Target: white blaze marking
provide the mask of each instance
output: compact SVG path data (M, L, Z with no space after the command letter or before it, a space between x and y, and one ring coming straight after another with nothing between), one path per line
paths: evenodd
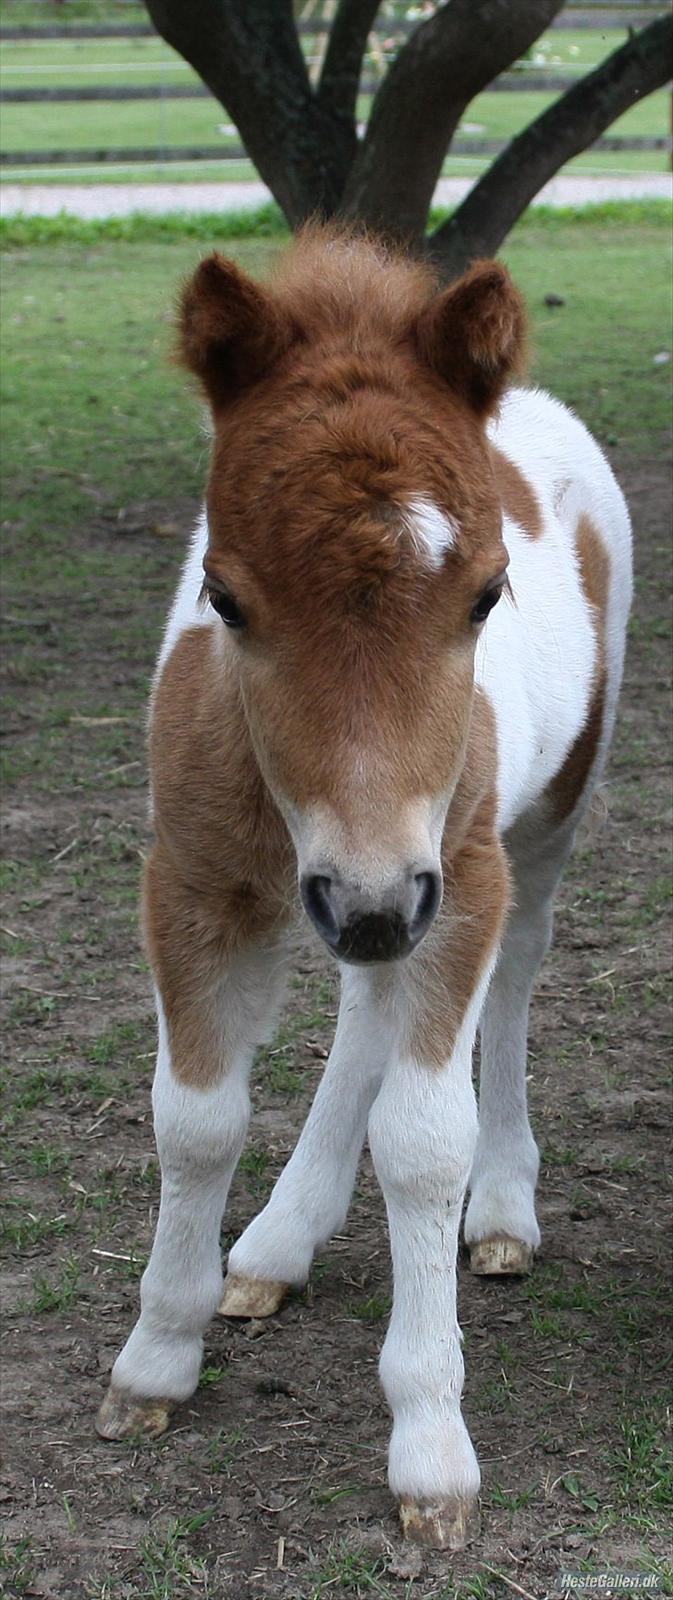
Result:
M453 520L442 512L430 499L423 496L415 496L410 499L405 511L405 524L419 556L429 561L432 566L439 569L447 552L455 548L459 529Z

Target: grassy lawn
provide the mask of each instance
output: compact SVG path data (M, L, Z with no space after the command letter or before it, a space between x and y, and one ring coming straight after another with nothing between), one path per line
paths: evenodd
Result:
M221 128L230 126L226 114L214 99L203 100L32 104L11 104L3 108L3 148L7 153L27 149L55 150L116 147L190 145L239 143L238 134L223 135ZM508 140L550 105L556 96L537 93L485 93L472 102L457 136ZM635 106L613 126L615 135L663 136L667 132L668 96L664 90ZM607 170L633 165L638 170L666 170L667 153L637 151L600 154ZM595 152L590 155L594 166L598 157Z
M156 160L145 163L95 163L58 166L7 167L3 169L3 181L13 185L82 186L118 184L130 185L167 182L173 185L207 183L248 183L257 179L257 171L250 160L227 160L226 165L221 162L198 161L166 163L158 152ZM576 158L562 169L563 176L579 175L587 178L630 177L663 170L660 152L623 152L619 154L589 152ZM465 178L479 176L490 163L475 157L449 154L442 168L442 177Z
M113 1356L130 1325L156 1216L158 1175L148 1108L154 1037L149 978L137 937L137 883L147 836L143 717L154 656L208 458L198 405L169 359L175 286L213 242L254 273L263 272L279 240L226 237L223 218L145 222L52 230L45 223L4 228L4 397L5 852L0 937L7 989L5 1286L6 1539L0 1539L0 1594L61 1600L371 1600L490 1600L555 1594L559 1567L592 1573L610 1566L657 1576L671 1596L670 1527L673 1475L665 1434L669 1275L662 1218L667 1127L670 799L665 749L669 734L668 499L660 459L669 435L671 379L669 301L671 238L666 208L634 207L574 222L554 214L526 219L503 252L530 303L532 375L578 409L608 449L631 500L636 530L637 584L626 688L609 776L610 818L579 843L559 905L556 940L533 1007L529 1072L534 1124L543 1152L543 1251L530 1280L488 1283L461 1271L460 1300L467 1369L466 1413L484 1466L482 1538L459 1557L430 1556L412 1570L397 1540L383 1474L388 1420L376 1386L376 1363L391 1299L381 1198L365 1158L347 1231L320 1257L309 1288L262 1330L212 1324L199 1393L162 1441L96 1442L91 1419ZM334 1029L334 976L309 953L297 966L287 1013L256 1074L253 1129L232 1192L224 1248L260 1207L295 1141Z
M178 101L162 102L5 105L3 112L2 146L7 153L31 149L51 150L114 147L189 145L239 143L236 133L229 139L219 131L229 118L214 100ZM62 86L197 83L197 77L182 59L158 38L36 41L12 41L4 44L0 81L5 88ZM555 96L525 91L481 95L469 106L460 135L508 140L543 110ZM626 38L625 31L551 32L538 41L527 64L536 73L544 67L573 76L595 65ZM569 164L568 170L596 174L665 171L669 159L664 151L586 153ZM669 125L669 96L663 89L626 113L610 131L623 136L665 136ZM485 167L481 159L453 154L448 157L443 169L445 175L473 175ZM250 163L214 170L214 175L236 181L253 173ZM171 182L189 179L193 173L171 166ZM362 96L358 114L365 121L372 100ZM17 168L17 176L23 181L43 177L38 168L31 176ZM130 174L138 182L152 173L151 166ZM197 176L212 178L214 169L197 168ZM120 7L121 21L127 9Z
M0 77L5 88L37 88L93 85L112 86L148 83L152 85L198 83L199 79L190 66L159 37L119 38L36 40L13 40L3 42L3 59Z
M215 100L211 99L157 102L84 103L8 105L4 109L3 121L4 129L3 144L6 152L31 149L105 148L111 146L144 146L209 144L228 143L219 130L226 120L225 113ZM229 142L241 143L235 133Z

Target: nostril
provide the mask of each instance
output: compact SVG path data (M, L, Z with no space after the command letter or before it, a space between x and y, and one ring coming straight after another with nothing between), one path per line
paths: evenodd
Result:
M415 876L417 895L416 905L411 925L412 936L417 937L428 928L435 916L441 899L442 885L441 874L434 872L423 872Z
M326 875L305 875L301 880L300 888L303 905L308 914L322 936L332 943L339 939L340 929L331 901L332 880Z

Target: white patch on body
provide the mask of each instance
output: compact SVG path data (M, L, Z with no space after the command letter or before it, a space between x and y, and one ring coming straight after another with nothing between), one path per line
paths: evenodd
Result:
M204 577L203 561L208 543L208 527L205 507L201 513L191 539L178 587L168 619L153 679L153 694L164 666L183 632L194 627L213 627L219 620L211 607L199 600Z
M575 541L579 516L589 516L609 555L611 578L605 629L606 699L603 730L595 768L600 771L612 729L622 669L625 628L631 598L630 523L623 496L598 445L574 414L544 392L513 389L504 397L497 420L488 429L492 441L518 468L536 494L542 513L542 535L534 539L505 515L502 535L510 557L509 574L515 605L497 605L481 634L477 648L475 677L491 701L497 724L499 828L503 833L534 804L559 769L585 722L593 684L597 647L594 618L583 589Z

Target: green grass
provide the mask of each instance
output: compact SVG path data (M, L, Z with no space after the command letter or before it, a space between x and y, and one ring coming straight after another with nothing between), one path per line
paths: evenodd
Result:
M5 1203L5 1213L0 1222L0 1240L16 1253L20 1255L31 1250L37 1245L51 1239L60 1237L74 1225L74 1215L69 1217L64 1214L51 1218L26 1212L21 1202L16 1201L9 1197Z
M260 1147L249 1146L244 1152L240 1159L237 1171L244 1175L246 1186L250 1194L261 1203L269 1195L271 1184L270 1176L267 1171L270 1158L267 1150Z
M137 212L125 217L114 217L91 222L82 220L64 211L54 218L19 216L0 219L0 248L19 248L49 243L90 244L106 241L124 240L130 243L179 242L190 238L209 243L220 240L288 239L289 230L281 211L275 204L271 203L254 209L222 212L176 212L157 214ZM661 203L653 202L654 209Z
M393 1597L390 1587L383 1579L386 1563L383 1558L361 1551L350 1549L344 1540L337 1540L331 1545L318 1570L312 1574L310 1587L307 1592L307 1600L319 1600L328 1595L374 1596Z
M89 1059L97 1067L115 1066L118 1074L120 1067L137 1059L140 1046L143 1054L153 1042L155 1029L144 1020L140 1022L121 1022L101 1032L93 1041L89 1050ZM124 1081L117 1076L115 1082Z
M190 1550L189 1538L216 1515L216 1507L212 1507L190 1518L171 1519L164 1534L158 1533L142 1541L139 1550L139 1585L134 1591L134 1600L172 1600L175 1594L200 1594L206 1600L212 1595L206 1558L197 1556ZM99 1600L104 1600L104 1589Z
M157 151L174 146L222 145L223 153L228 146L240 145L240 138L221 105L214 98L156 101L11 103L3 107L3 147L6 153L34 150L152 147ZM455 137L509 140L550 105L557 95L532 92L523 94L498 92L479 95L470 105ZM668 96L664 90L647 97L617 120L609 132L621 136L665 136L668 130ZM611 152L610 163L623 166L626 158L637 154L636 166L646 170L666 170L666 152ZM23 84L23 75L11 74L11 87ZM366 118L370 105L369 99L360 106L360 114ZM95 81L109 83L108 73L95 75ZM77 74L77 84L86 84L86 73ZM154 83L161 81L156 71L151 76ZM38 75L47 87L47 73Z
M31 1553L31 1538L24 1537L12 1545L7 1537L0 1535L0 1575L6 1587L2 1592L6 1593L9 1600L20 1600L21 1597L35 1594L34 1582L36 1571Z
M59 1262L57 1272L48 1278L42 1274L35 1275L33 1294L29 1307L25 1307L32 1315L37 1316L54 1311L63 1311L80 1302L82 1295L81 1264L73 1254Z
M117 161L112 163L79 162L71 165L33 165L7 166L3 168L2 179L5 184L76 188L94 186L157 184L168 183L173 187L181 184L222 183L229 185L257 181L258 175L249 159L229 159L226 164L197 160L166 163L158 153L156 159L146 162Z
M271 202L258 207L239 210L154 213L138 211L126 216L84 220L65 210L54 217L16 215L0 218L0 249L28 248L44 244L71 244L92 245L106 241L124 241L129 243L176 242L192 239L209 246L223 242L257 240L289 240L289 228L278 205ZM662 229L662 236L670 227L672 215L670 202L662 199L642 199L627 201L603 201L588 206L566 207L540 206L526 212L517 225L515 237L518 241L529 228L552 235L565 235L569 229L594 231L601 226ZM437 227L451 214L446 208L434 207L430 213L429 230Z
M256 176L251 162L161 165L161 150L174 145L228 145L241 143L236 131L224 135L220 129L231 124L227 113L213 98L187 101L101 102L5 105L3 115L3 146L7 153L36 149L130 148L139 145L156 150L156 160L128 170L124 179L135 183L162 176L172 183L200 180L236 182ZM159 37L142 39L44 40L5 42L0 80L6 88L139 85L202 85L191 67ZM468 106L457 136L508 139L534 119L557 95L515 90L507 93L483 93ZM626 30L547 33L534 48L527 66L537 74L546 66L556 74L567 73L568 81L600 62L623 42ZM571 162L566 170L589 174L666 171L668 158L664 151L598 152L588 150ZM618 135L664 136L669 129L668 95L661 89L627 112L609 131ZM450 152L442 168L445 176L470 176L484 170L489 160ZM15 169L13 181L83 181L77 170ZM59 20L79 20L87 13L85 4L59 7ZM359 97L358 117L366 122L371 106L371 95ZM87 170L98 181L115 181L104 165ZM44 7L28 7L29 17L45 18ZM116 7L111 14L116 22L124 18L125 8ZM7 21L27 10L6 8ZM136 22L143 13L129 9L127 15ZM93 17L106 13L92 1Z
M392 1303L390 1296L376 1294L359 1301L351 1301L346 1303L345 1308L346 1315L357 1320L369 1323L383 1322L390 1314Z
M136 24L144 19L136 0L115 0L113 5L107 0L63 0L58 9L58 24L62 26L87 22L105 23L114 22ZM45 23L46 6L43 0L0 0L0 23L5 26L15 25L40 25Z
M112 163L77 161L69 165L8 165L3 168L2 179L7 184L75 187L119 185L130 186L151 183L176 185L210 183L233 185L259 181L256 169L248 158L228 158L226 162L205 160L165 161L158 147L154 158L145 162L135 162L121 159ZM561 170L561 175L591 177L630 177L668 171L668 157L663 151L632 151L610 152L589 150L576 157ZM476 178L487 170L492 158L453 152L446 157L441 170L441 177Z
M3 59L0 68L0 81L5 88L86 87L132 86L199 83L198 76L187 62L157 36L146 38L112 38L3 41ZM136 6L133 20L143 21L143 12ZM44 19L45 9L42 4L41 11Z
M212 146L241 143L236 133L227 137L220 132L220 126L230 123L223 109L214 99L189 100L62 103L10 104L3 107L3 147L7 153L31 149L48 150L146 146L194 145L205 144Z
M218 1474L227 1474L235 1460L243 1443L243 1435L240 1429L227 1430L219 1429L208 1439L207 1450L207 1457L209 1470Z
M666 1437L664 1423L667 1406L666 1398L662 1395L660 1405L655 1405L654 1396L649 1396L641 1411L626 1410L619 1421L619 1437L611 1452L611 1465L620 1503L632 1519L645 1520L649 1528L656 1528L659 1520L673 1515L673 1453L670 1442Z
M540 115L558 98L557 94L533 91L524 93L486 92L476 97L470 104L459 127L457 136L509 139ZM663 137L668 133L669 97L664 89L645 98L618 119L607 131L611 136L632 137L638 136ZM667 154L661 151L659 160L654 152L638 152L639 165L650 170L666 169ZM617 155L617 164L623 161L626 151Z

